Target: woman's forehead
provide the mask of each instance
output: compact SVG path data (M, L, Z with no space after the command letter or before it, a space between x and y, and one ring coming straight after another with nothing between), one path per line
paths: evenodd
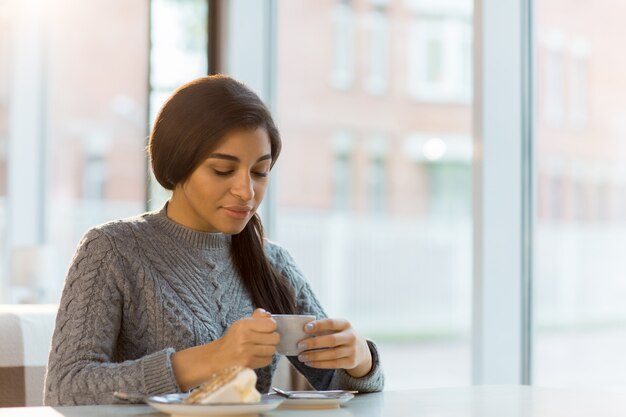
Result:
M215 147L211 149L209 156L213 154L228 155L242 159L243 157L256 159L272 153L271 145L269 136L264 128L258 128L256 129L240 129L232 131L225 135L218 143Z

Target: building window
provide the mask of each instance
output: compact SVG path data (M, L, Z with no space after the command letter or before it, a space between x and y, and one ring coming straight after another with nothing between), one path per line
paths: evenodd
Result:
M342 90L346 90L352 87L354 82L355 63L354 60L355 50L354 52L355 44L354 12L350 0L340 0L335 5L333 11L334 37L334 52L333 67L331 77L331 83L333 87Z
M468 163L457 160L445 160L432 162L426 164L429 180L429 214L431 218L449 219L468 218L471 216L471 167Z
M84 161L84 167L82 177L82 197L87 200L100 200L104 198L105 190L106 164L103 158L98 156L87 156Z
M571 127L580 129L586 126L588 118L589 85L588 72L590 49L589 43L583 40L575 40L570 47L570 63L568 75L568 116Z
M408 57L408 86L410 94L414 99L421 101L450 102L457 102L468 103L471 97L471 65L467 65L471 60L471 29L470 22L464 18L455 16L443 16L419 15L413 19L409 28Z
M382 95L387 91L389 82L390 43L389 24L389 20L384 6L378 6L367 15L367 39L368 43L367 58L367 76L365 80L365 90L372 95Z
M379 135L371 138L368 144L369 161L368 164L368 175L367 179L368 183L368 212L380 214L386 212L387 200L387 183L388 179L387 170L387 153L388 143L387 138L383 135Z
M552 127L565 127L577 129L583 128L587 125L589 114L589 60L591 47L587 40L580 38L573 39L560 31L554 30L547 33L542 40L545 50L545 56L544 75L545 79L544 94L544 117L547 124Z
M349 211L352 207L352 174L353 158L354 138L351 131L341 130L335 133L333 140L334 156L335 154L334 165L334 179L333 208L337 211Z
M546 45L545 78L544 116L547 123L552 126L558 126L562 124L565 116L565 69L564 42L564 36L559 32L553 32L547 36Z

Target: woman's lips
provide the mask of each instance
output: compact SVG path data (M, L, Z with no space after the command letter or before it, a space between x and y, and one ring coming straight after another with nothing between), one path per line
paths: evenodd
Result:
M226 215L230 217L235 219L242 220L248 217L251 212L251 209L239 209L223 207L224 210Z

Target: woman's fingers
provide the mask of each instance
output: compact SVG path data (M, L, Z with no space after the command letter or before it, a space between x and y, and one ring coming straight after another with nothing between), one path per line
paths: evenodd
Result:
M338 348L322 350L318 351L309 351L301 353L297 358L302 362L311 362L328 361L335 360L343 358L347 358L351 356L352 349L345 347L338 347Z
M331 348L344 345L351 345L355 343L356 337L353 332L339 332L335 333L306 339L299 342L298 347L303 350Z
M256 317L260 318L271 317L271 313L270 313L265 310L261 308L256 308L258 309L255 309L251 316L252 317Z
M260 358L270 358L270 360L275 353L276 353L276 346L272 345L258 345L253 348L253 355Z
M344 330L350 327L350 323L344 319L338 319L328 318L309 322L305 327L305 332L314 335L327 332L336 332Z
M267 333L255 332L251 332L247 334L245 341L252 344L265 345L274 345L274 346L278 344L280 340L280 336L277 332Z
M266 317L256 317L252 316L241 320L242 326L250 330L255 332L266 333L271 333L276 331L277 327L276 321L270 316Z
M325 369L347 369L352 367L352 361L348 358L341 358L336 360L316 361L306 362L305 364L310 367L314 368Z

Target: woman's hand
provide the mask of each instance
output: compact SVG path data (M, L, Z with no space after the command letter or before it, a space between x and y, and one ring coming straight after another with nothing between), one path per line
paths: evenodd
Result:
M256 309L251 316L239 320L232 324L221 338L206 344L178 351L172 355L172 366L179 387L185 391L202 383L211 375L221 369L237 365L254 369L269 365L276 350L280 337L276 330L276 322L272 319L271 314L262 309Z
M344 319L324 319L308 323L305 327L305 331L309 334L316 337L307 338L299 343L298 347L307 351L298 356L299 360L311 367L329 369L343 368L352 376L358 378L367 375L372 367L372 356L365 339L357 335L349 322ZM317 349L325 349L320 351L310 352Z
M260 368L269 365L276 351L276 346L280 340L280 336L276 331L277 327L276 322L272 319L271 314L262 309L256 309L251 316L237 321L231 325L222 337L215 342L219 344L219 351L216 356L220 363L225 366L233 366L237 365L254 369Z

